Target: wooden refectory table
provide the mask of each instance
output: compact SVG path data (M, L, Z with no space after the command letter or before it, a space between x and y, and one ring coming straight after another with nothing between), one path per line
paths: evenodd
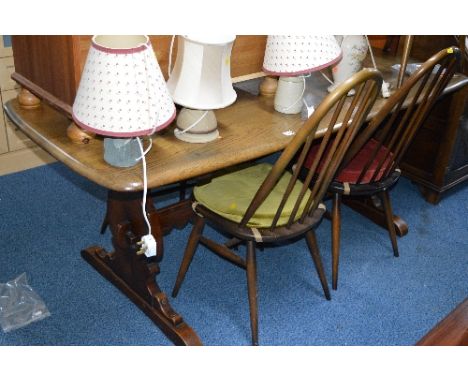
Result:
M139 164L130 168L118 168L110 166L104 161L102 139L98 138L85 145L78 145L70 141L65 132L71 122L69 118L43 102L36 108L25 108L16 100L11 100L5 106L5 110L10 119L37 144L75 172L108 189L107 209L105 221L110 227L114 249L110 252L96 246L82 250L82 256L105 277L115 285L152 319L155 324L176 344L197 345L202 343L194 330L172 309L164 292L159 288L156 278L163 255L163 235L175 227L182 228L192 216L190 201L184 200L156 211L151 196L147 200L147 210L153 233L158 243L157 256L150 258L137 254L137 243L142 235L147 233L141 207L143 182L142 168ZM202 176L282 150L302 125L300 115L284 115L273 110L273 98L253 95L238 89L238 100L226 109L215 110L221 137L217 140L204 144L189 144L176 139L173 134L174 125L153 136L153 147L147 156L148 187L152 189ZM455 91L467 83L466 77L456 75L445 92ZM407 231L406 223L395 216L395 225L399 234L404 235ZM379 98L368 118L370 119L386 100ZM396 76L389 70L383 75L396 81ZM316 91L322 95L326 94L325 85ZM378 222L378 210L371 218ZM385 226L383 214L380 222ZM383 67L390 67L391 61ZM393 63L397 62L397 58L393 58Z
M118 168L108 165L103 159L103 143L101 138L97 138L84 145L75 144L66 136L66 130L72 121L42 101L38 108L24 109L16 98L6 104L5 109L11 120L36 143L75 172L108 189L107 209L105 220L112 234L113 251L108 252L102 248L94 246L82 251L83 257L141 308L175 344L195 345L202 344L196 333L171 307L165 293L160 290L156 280L163 254L163 235L175 227L181 228L186 225L192 214L190 201L186 200L156 211L151 197L147 197L147 210L153 233L158 243L157 256L150 258L137 254L137 243L142 235L147 234L141 206L143 182L142 164L129 168ZM283 135L285 131L297 131L302 124L299 116L287 116L273 112L272 98L260 98L238 90L238 100L231 107L216 111L221 138L213 142L200 145L182 142L173 136L173 126L153 136L153 147L146 157L147 163L148 187L152 189L190 179L282 150L291 139L291 135Z

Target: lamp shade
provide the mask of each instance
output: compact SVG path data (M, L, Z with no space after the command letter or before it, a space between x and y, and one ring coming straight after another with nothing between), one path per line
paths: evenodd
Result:
M73 118L76 124L82 128L103 135L113 137L133 137L151 134L168 126L176 116L175 107L167 88L148 36L117 36L94 36L89 51L73 107Z
M263 70L266 74L281 76L294 76L320 70L336 63L341 59L341 49L333 35L311 35L301 36L279 35L270 35L267 40L263 66Z
M218 36L178 36L178 49L174 67L167 82L167 86L174 102L184 107L202 110L209 110L222 108L230 105L236 100L237 95L233 88L230 70L230 57L235 36Z

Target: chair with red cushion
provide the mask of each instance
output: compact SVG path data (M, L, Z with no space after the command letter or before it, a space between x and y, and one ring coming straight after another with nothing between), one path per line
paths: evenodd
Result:
M332 283L333 289L337 290L341 217L340 211L342 198L365 197L379 198L385 212L387 225L395 257L399 256L395 230L393 223L393 214L388 191L398 180L400 176L399 164L417 131L428 115L432 107L452 77L460 59L460 53L457 48L453 47L440 51L428 60L404 82L402 86L393 93L365 128L361 131L353 142L328 190L333 196L333 205L331 214L332 222ZM320 146L315 146L310 149L306 163L306 167L310 167L316 156Z

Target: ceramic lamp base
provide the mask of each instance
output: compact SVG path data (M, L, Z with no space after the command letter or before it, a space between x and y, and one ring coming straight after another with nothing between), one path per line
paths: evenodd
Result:
M176 123L177 127L174 131L175 137L180 140L191 143L206 143L214 140L219 137L219 133L217 129L217 122L215 114L212 110L207 111L205 110L198 110L183 108L179 114Z
M336 86L342 83L362 69L362 63L367 54L368 46L364 35L348 35L344 36L335 36L340 43L343 57L339 63L338 63L332 68L333 80ZM353 93L349 92L347 96L354 95L354 89L352 90ZM333 91L334 89L327 88L329 92Z
M303 101L302 101L305 89L305 79L301 75L296 77L280 77L274 101L274 107L276 111L286 114L297 114L301 112Z
M135 165L139 162L141 154L140 148L136 138L127 138L123 139L119 138L104 138L104 160L109 164L115 167L120 167L124 168L131 167Z
M206 143L214 140L218 138L219 134L218 130L216 130L210 133L199 134L195 134L188 132L181 134L182 130L176 129L174 132L174 134L179 140L190 143Z

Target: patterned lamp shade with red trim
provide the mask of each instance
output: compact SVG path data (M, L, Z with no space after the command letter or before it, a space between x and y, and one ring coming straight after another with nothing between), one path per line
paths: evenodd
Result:
M341 49L333 35L307 35L301 36L279 35L269 35L267 41L263 66L263 71L269 75L284 76L295 76L308 73L319 70L332 65L340 61L342 56Z
M94 36L87 58L73 107L73 118L76 124L82 128L99 134L111 137L131 137L147 135L166 127L174 120L176 113L175 106L167 89L165 81L153 50L148 36Z

